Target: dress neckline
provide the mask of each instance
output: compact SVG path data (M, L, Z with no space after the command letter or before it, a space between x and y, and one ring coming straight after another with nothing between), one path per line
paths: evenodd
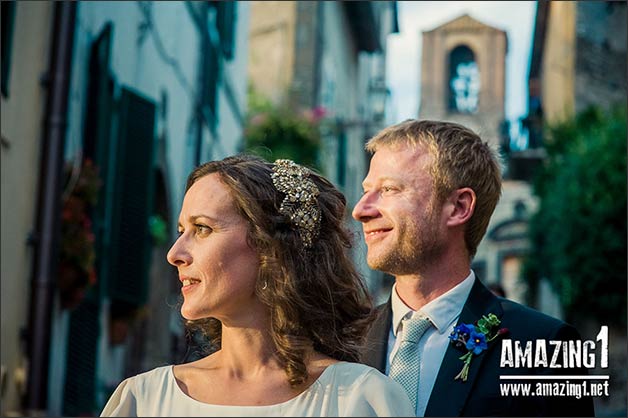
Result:
M308 387L305 390L294 397L283 402L267 405L227 405L207 403L197 400L184 392L179 385L173 370L175 365L170 365L168 368L168 378L172 380L177 394L184 399L197 404L208 407L223 408L275 408L288 405L297 401L313 391L316 386L321 385L327 379L331 369L341 364L347 363L344 361L338 361L327 366L316 380Z

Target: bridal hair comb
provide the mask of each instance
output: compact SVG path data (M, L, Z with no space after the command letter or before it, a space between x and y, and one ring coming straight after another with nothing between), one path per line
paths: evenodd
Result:
M305 248L311 247L314 239L318 234L320 226L321 213L318 205L317 198L319 194L319 189L309 176L309 170L291 160L285 159L277 159L274 164L271 176L275 188L286 195L281 204L279 212L289 218L292 224L296 227Z

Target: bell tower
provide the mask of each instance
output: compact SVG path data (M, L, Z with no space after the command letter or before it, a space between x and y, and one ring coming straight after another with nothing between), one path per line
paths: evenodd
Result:
M507 51L507 37L505 32L480 22L465 14L449 22L423 33L421 76L421 86L419 118L445 120L460 123L470 128L497 148L504 126L505 58Z

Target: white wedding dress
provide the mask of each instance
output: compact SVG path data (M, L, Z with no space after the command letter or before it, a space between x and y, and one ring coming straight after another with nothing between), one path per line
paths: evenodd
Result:
M376 416L414 416L413 408L403 388L397 383L375 369L365 365L347 362L338 362L327 367L316 381L307 389L296 397L278 404L262 406L235 406L207 404L196 400L185 394L178 385L173 373L173 365L160 367L127 379L120 383L102 411L101 416L186 416L190 417L237 416L359 416L363 417Z

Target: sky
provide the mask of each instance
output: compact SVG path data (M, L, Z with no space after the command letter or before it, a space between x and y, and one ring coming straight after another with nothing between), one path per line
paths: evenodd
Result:
M400 33L389 35L387 42L387 74L389 87L391 91L391 110L388 123L396 123L409 118L415 118L418 113L420 97L420 64L422 45L422 31L430 30L466 13L479 21L507 32L509 45L506 60L505 114L507 119L514 121L527 113L527 79L536 8L535 1L399 1L398 6L398 16Z

